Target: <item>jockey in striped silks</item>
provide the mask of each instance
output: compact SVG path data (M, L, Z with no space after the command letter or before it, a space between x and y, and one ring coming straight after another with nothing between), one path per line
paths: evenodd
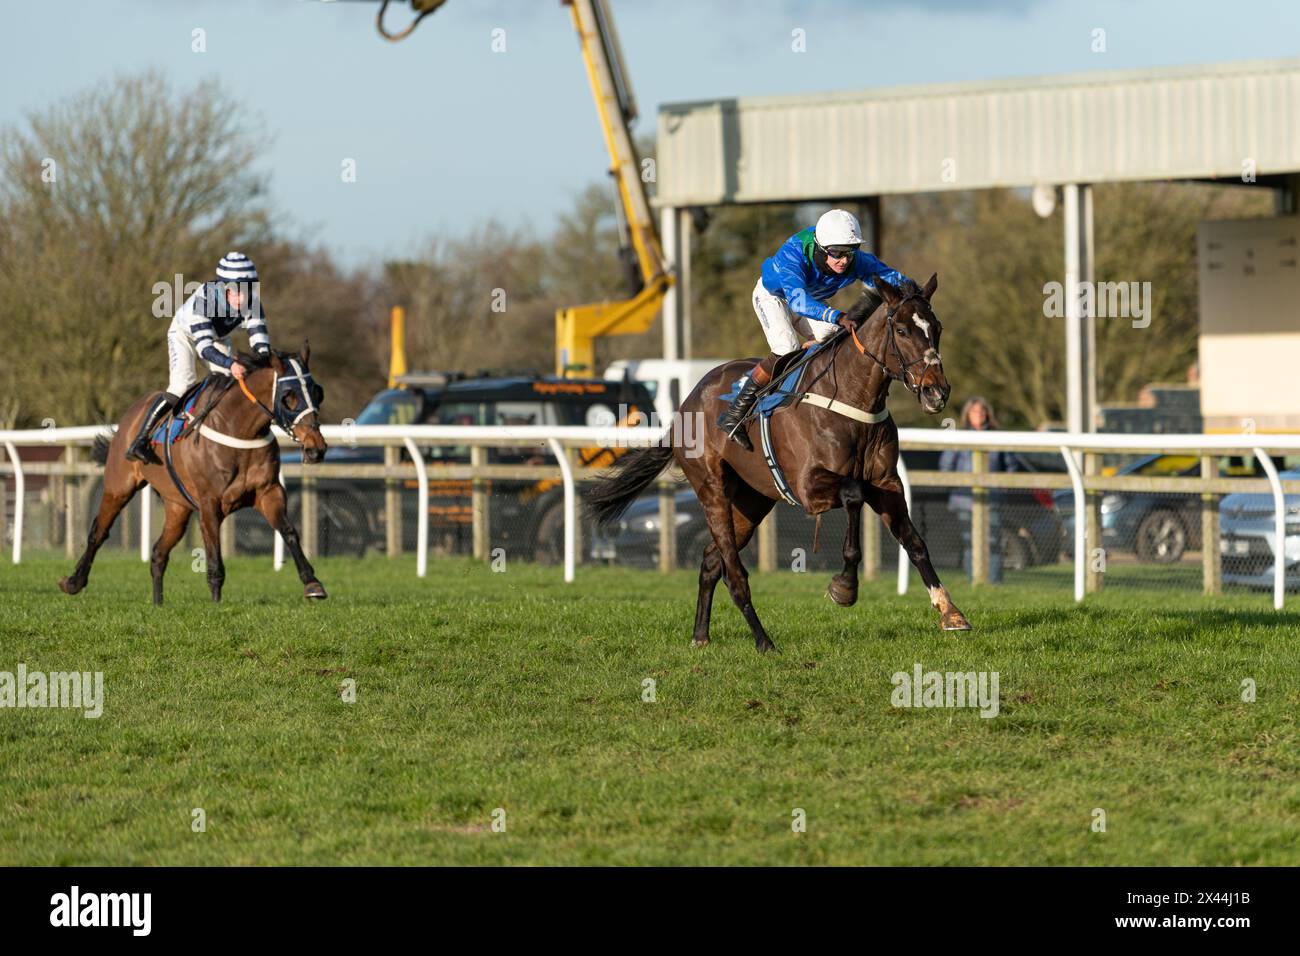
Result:
M213 372L231 375L241 380L249 370L233 356L230 337L235 328L242 326L247 332L251 348L258 354L268 354L271 348L259 292L258 275L253 262L243 253L232 251L222 258L217 267L215 280L204 283L177 311L167 334L169 361L169 380L166 392L156 399L143 419L138 433L126 454L126 458L146 463L157 463L150 444L150 434L166 412L176 410L182 396L197 379L196 368L200 360Z

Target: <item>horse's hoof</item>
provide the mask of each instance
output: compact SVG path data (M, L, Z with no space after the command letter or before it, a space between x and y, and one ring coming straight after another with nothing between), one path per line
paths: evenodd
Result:
M59 588L65 593L71 595L76 595L83 589L84 585L77 584L71 577L63 577L58 583Z
M941 629L945 631L968 631L972 629L972 626L966 617L958 610L953 609L941 616L940 625Z
M756 649L759 653L764 654L771 652L779 653L779 651L775 644L769 640L764 641L756 644Z
M695 648L707 647L710 642L709 638L697 639L692 639L691 645Z
M856 582L849 584L844 582L838 575L830 580L827 591L828 596L838 605L844 607L854 606L857 599L857 589Z
M312 599L326 599L328 595L322 585L318 582L311 582L306 585L304 591L305 598Z

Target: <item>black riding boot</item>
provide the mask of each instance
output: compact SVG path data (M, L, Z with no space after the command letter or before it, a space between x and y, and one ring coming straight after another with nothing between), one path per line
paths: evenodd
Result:
M718 418L717 425L732 439L749 451L753 451L752 443L743 425L763 386L755 381L751 373L745 377L743 385L727 408Z
M150 435L164 414L172 408L174 403L169 393L163 393L154 403L144 417L140 428L135 438L125 454L127 459L147 464L156 464L160 463L151 446Z

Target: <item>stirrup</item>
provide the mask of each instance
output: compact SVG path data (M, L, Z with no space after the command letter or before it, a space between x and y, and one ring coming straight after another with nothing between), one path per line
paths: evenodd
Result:
M151 438L152 432L163 422L170 407L161 397L151 408L132 442L124 453L124 458L148 464L161 464L161 460L153 450Z
M129 460L136 461L146 464L160 464L160 460L152 448L152 443L147 433L145 436L139 437L129 446L123 456Z
M748 419L756 403L758 393L762 387L756 384L750 376L746 375L743 383L738 389L735 398L720 415L717 421L718 427L726 430L727 438L736 442L750 451L754 450L752 443L743 427Z
M753 445L744 426L750 417L746 415L738 421L738 422L727 435L728 439L735 442L743 447L748 451L753 451Z

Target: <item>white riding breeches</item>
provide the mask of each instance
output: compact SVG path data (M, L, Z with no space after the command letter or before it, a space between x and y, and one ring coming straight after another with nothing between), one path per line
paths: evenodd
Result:
M228 370L218 365L203 360L198 354L188 334L176 324L180 319L174 321L167 335L169 362L169 379L167 391L174 396L180 397L198 379L197 368L200 363L214 373L230 375ZM225 355L233 355L230 337L215 340L214 346Z
M798 350L802 344L801 340L814 339L820 343L834 333L838 326L834 323L811 320L792 311L786 300L770 293L765 289L761 277L753 290L753 306L761 323L771 351L779 356Z

